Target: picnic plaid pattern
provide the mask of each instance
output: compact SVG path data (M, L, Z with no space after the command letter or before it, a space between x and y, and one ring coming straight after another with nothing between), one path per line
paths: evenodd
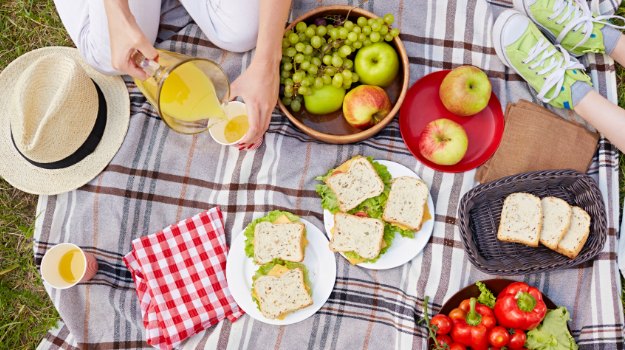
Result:
M388 271L371 271L354 267L338 256L336 286L326 304L312 317L297 324L281 327L266 325L245 316L235 323L225 321L185 341L185 349L425 349L427 331L417 322L422 316L423 297L430 296L430 310L437 312L445 300L463 287L479 279L493 278L476 270L466 258L456 222L459 199L475 185L474 171L458 174L434 172L417 161L404 146L396 119L375 137L356 144L339 146L320 143L300 132L285 118L276 112L262 146L253 153L216 145L207 134L188 136L175 133L162 123L132 82L128 81L132 107L131 127L121 150L102 174L81 189L57 196L40 197L37 214L35 255L37 263L52 244L63 241L75 242L96 255L101 269L91 281L67 290L49 292L64 321L43 340L41 349L86 347L134 349L148 347L133 279L121 260L135 238L148 235L171 223L218 205L223 210L228 243L253 219L275 209L291 211L322 228L322 211L313 178L357 154L398 162L414 170L429 186L437 210L433 235L423 252L408 264ZM393 11L410 59L411 83L431 72L470 63L486 71L503 106L521 98L535 101L525 82L499 61L491 44L491 28L498 13L511 6L511 1L455 0L370 0L360 6L379 15ZM553 301L572 310L571 330L582 349L624 349L623 312L620 300L620 284L616 262L618 207L617 150L603 139L588 173L595 178L604 195L609 231L603 251L592 261L568 270L514 277L541 288ZM236 54L215 49L181 8L165 2L158 47L215 60L234 80L250 62L252 53ZM598 91L616 103L616 84L613 62L604 55L588 55L584 61ZM294 0L292 19L317 6L336 4L360 5L360 1L346 0ZM604 13L613 12L620 1L603 1L600 5ZM572 112L557 111L563 117L576 118Z
M122 259L132 274L136 286L146 331L147 344L163 349L170 349L189 337L227 318L232 322L236 321L243 313L235 302L227 287L225 272L228 249L222 221L222 215L219 208L214 208L170 226L157 233L135 239L132 243L133 250Z

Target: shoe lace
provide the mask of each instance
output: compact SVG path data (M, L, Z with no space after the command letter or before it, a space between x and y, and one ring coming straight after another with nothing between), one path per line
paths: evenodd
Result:
M593 23L603 24L620 30L625 29L625 18L613 15L607 15L593 16L588 4L585 0L558 0L554 3L553 14L548 17L549 20L555 21L559 26L568 20L568 24L565 26L556 39L559 44L570 31L581 31L584 36L573 48L573 50L582 45L590 38L593 28ZM610 19L616 19L622 21L624 25L615 25L609 22ZM560 18L556 20L559 16Z
M527 65L530 70L535 71L535 74L544 78L544 84L537 97L547 103L556 98L559 94L564 83L565 75L566 70L573 69L584 69L583 65L571 56L565 49L558 45L558 49L545 39L541 37L536 44L529 50L527 58L521 62ZM550 97L547 97L546 94L555 87ZM557 55L559 49L562 55Z

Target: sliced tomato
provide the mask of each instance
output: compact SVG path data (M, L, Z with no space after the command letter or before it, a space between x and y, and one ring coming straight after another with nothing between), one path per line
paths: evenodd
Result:
M368 217L367 213L363 211L359 211L359 212L354 213L355 216L364 217Z

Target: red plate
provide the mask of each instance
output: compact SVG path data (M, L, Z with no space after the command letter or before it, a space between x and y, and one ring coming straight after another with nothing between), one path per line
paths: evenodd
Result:
M417 159L429 167L439 171L448 172L464 172L475 168L483 164L494 154L500 143L504 128L504 119L500 103L496 95L492 92L489 103L485 109L474 116L464 117L453 114L444 107L439 97L439 88L444 78L451 70L443 70L426 75L415 83L409 90L401 107L399 121L401 135L408 148ZM463 159L457 164L450 166L439 165L431 162L421 155L418 146L418 142L421 132L429 122L440 118L448 118L460 124L465 128L469 142L468 149Z

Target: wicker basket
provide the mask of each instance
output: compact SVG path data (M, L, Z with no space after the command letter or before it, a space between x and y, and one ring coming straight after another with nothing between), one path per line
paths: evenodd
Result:
M478 186L466 193L462 199L459 208L460 232L469 259L479 270L496 275L516 275L548 271L577 265L591 259L601 251L606 239L607 225L604 203L599 189L593 179L586 175L572 170L550 170L524 173L503 178L499 180ZM527 192L539 197L552 196L558 197L587 211L591 218L590 234L584 247L575 259L570 259L543 246L532 248L521 244L501 242L496 237L504 200L510 194L515 192Z

